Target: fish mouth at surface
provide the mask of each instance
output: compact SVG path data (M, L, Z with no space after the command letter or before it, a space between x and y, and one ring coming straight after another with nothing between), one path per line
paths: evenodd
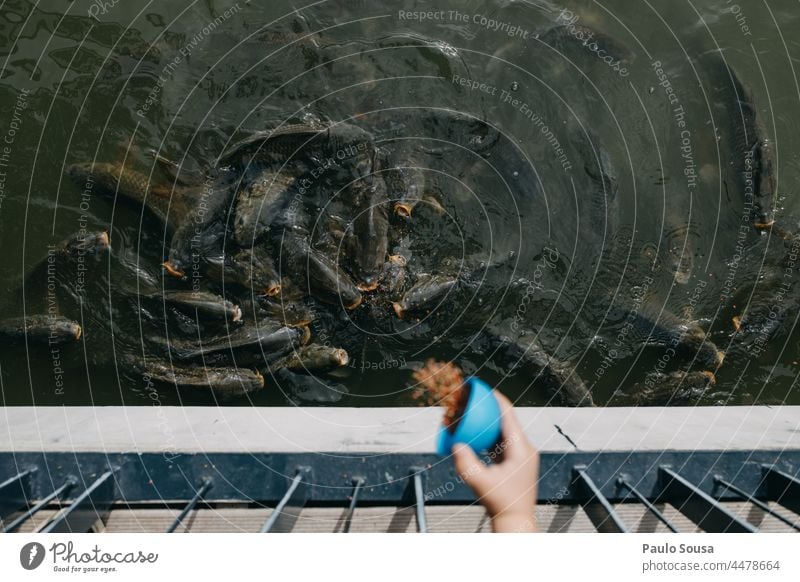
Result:
M363 282L356 285L358 289L363 292L370 292L374 291L379 287L379 281L376 277L374 280Z
M354 302L349 305L345 306L345 310L351 311L357 308L362 304L363 298L359 296Z
M402 218L408 218L412 215L413 208L410 204L402 203L396 203L394 207L395 213Z
M183 271L173 266L170 261L166 261L161 264L165 269L169 275L178 278L182 278L186 275Z
M273 284L268 286L267 286L264 292L265 296L270 297L274 297L280 294L282 288L281 284Z
M347 352L342 349L337 349L335 355L335 361L338 366L342 367L346 366L349 362L349 356Z

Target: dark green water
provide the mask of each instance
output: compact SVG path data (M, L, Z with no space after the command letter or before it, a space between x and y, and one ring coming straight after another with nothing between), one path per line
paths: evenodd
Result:
M630 309L648 313L651 322L697 323L726 355L715 385L694 403L798 403L798 275L790 244L773 231L752 229L742 177L735 169L744 152L731 145L742 124L733 113L737 95L730 78L712 65L723 57L747 89L775 156L777 225L795 232L800 213L795 193L800 175L798 3L792 2L567 2L319 2L310 4L209 2L5 2L0 9L0 171L0 317L40 311L41 290L19 291L26 274L46 257L48 246L81 229L110 231L112 256L93 268L83 304L64 309L85 328L83 342L58 352L22 345L0 351L5 404L214 404L212 397L150 386L120 366L121 351L135 348L141 313L113 292L131 282L119 263L138 263L147 276L159 281L167 239L163 227L136 208L97 197L86 200L64 172L70 163L122 161L150 174L150 147L194 169L210 164L235 138L309 116L332 121L350 120L368 129L396 163L422 167L424 190L441 201L446 213L420 212L414 218L407 250L414 272L482 272L478 285L420 323L396 321L382 304L368 302L349 316L350 326L326 327L327 310L313 331L347 346L352 362L346 373L317 387L318 399L346 406L409 406L408 372L429 357L451 358L499 386L523 405L548 405L551 397L523 372L511 374L474 339L485 325L531 337L583 379L599 405L625 402L610 398L618 387L629 388L655 370L705 370L707 366L654 345L642 349L640 328L630 331ZM747 310L776 313L778 323L735 335L732 318ZM304 402L270 379L251 400L257 406ZM595 30L597 45L545 34L554 25L569 22ZM605 158L614 167L617 193L597 193L596 171ZM463 112L470 123L441 116L443 110ZM109 337L109 320L131 337ZM681 277L669 268L681 256ZM491 144L490 128L504 137Z

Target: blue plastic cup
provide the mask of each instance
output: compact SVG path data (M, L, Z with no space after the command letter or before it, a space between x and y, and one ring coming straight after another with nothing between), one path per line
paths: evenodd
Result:
M501 414L499 405L491 387L483 381L475 377L468 377L465 382L469 388L470 392L464 413L454 433L449 432L444 425L440 428L437 440L437 454L444 456L450 455L453 446L457 443L463 443L468 445L478 454L490 449L499 441L501 434Z

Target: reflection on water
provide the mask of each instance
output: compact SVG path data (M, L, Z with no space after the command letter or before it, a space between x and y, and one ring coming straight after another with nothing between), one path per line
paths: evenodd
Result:
M798 178L796 41L791 34L800 18L797 5L782 1L759 7L718 0L678 6L575 2L317 2L304 8L276 2L265 8L242 2L92 3L5 3L0 20L4 51L0 87L0 221L1 317L57 312L81 323L84 333L78 344L19 343L1 350L3 396L7 404L213 404L206 390L173 390L132 363L145 352L182 366L180 347L213 344L241 327L209 315L164 307L160 294L202 287L241 307L246 322L253 317L311 319L312 343L347 349L349 361L331 373L303 375L275 363L263 390L227 402L260 404L410 405L408 372L429 357L452 358L526 405L574 403L563 391L588 389L595 404L800 403L793 384L797 369L798 205L791 192ZM163 273L176 226L187 223L203 192L242 191L265 171L286 181L297 204L268 215L274 229L257 245L277 258L284 291L267 306L249 290L200 277L181 282ZM359 307L308 299L309 279L293 258L293 229L300 229L316 252L351 278L368 271L369 251L400 258L377 291L365 291ZM370 138L293 147L249 160L235 158L218 176L220 155L256 132L290 124L357 127ZM142 187L163 217L118 197L98 195L103 183L68 176L72 164L94 162L130 170L130 188ZM76 233L109 231L112 251L51 261L67 267L47 270L59 242ZM231 257L245 244L232 233L238 217L235 198L210 212L221 230L203 239ZM190 365L256 367L253 353L232 358L206 351ZM421 285L428 302L418 313L406 292ZM371 180L373 195L354 196L362 180ZM388 221L383 249L374 237L383 220Z

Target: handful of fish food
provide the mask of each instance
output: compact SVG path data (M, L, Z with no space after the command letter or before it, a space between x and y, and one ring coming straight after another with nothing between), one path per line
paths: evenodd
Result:
M492 389L483 381L475 377L465 378L461 370L454 363L429 360L424 366L413 373L413 379L417 385L412 396L429 405L441 405L444 410L444 416L437 440L437 452L441 455L448 455L455 444L462 443L469 445L477 454L485 451L497 444L501 435L501 411Z
M421 368L412 373L416 386L412 397L429 406L438 405L443 407L444 411L443 425L451 434L455 432L466 408L469 397L469 388L465 385L462 371L452 363L430 360Z

